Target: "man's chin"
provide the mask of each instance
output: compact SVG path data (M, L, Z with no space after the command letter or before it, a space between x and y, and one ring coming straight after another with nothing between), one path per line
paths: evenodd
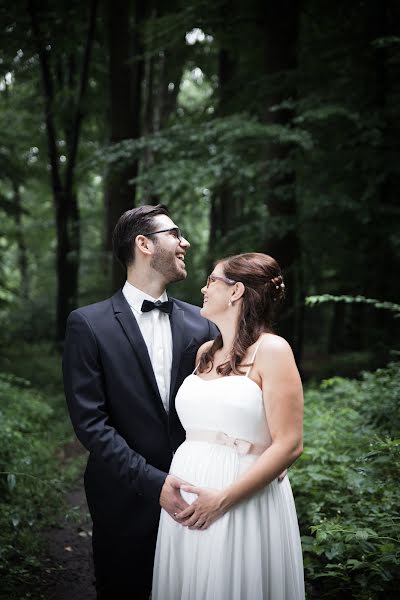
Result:
M182 279L186 279L187 275L187 273L186 266L182 266L184 265L180 266L179 271L178 269L178 274L180 274L181 278Z
M187 277L187 273L185 269L182 269L172 277L171 278L169 282L170 283L174 283L182 281L186 279Z

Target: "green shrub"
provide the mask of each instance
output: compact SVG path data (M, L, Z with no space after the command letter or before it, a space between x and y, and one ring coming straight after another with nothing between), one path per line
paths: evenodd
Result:
M39 393L31 388L27 381L8 375L0 374L0 438L2 442L0 446L0 574L2 592L6 597L18 588L18 582L23 582L37 565L41 543L39 534L45 525L48 525L56 511L61 506L60 484L55 475L60 472L50 425L53 415L53 410Z
M292 470L291 479L294 490L303 542L306 581L309 598L333 598L371 600L396 598L400 585L400 551L398 485L400 477L400 439L395 438L399 422L400 365L394 364L373 373L364 373L361 380L350 380L335 378L322 382L318 389L307 390L305 397L305 451Z

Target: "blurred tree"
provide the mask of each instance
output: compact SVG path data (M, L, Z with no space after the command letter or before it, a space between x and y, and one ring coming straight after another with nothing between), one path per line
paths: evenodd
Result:
M109 90L110 104L109 115L110 143L115 144L127 139L137 139L141 133L140 119L142 104L142 89L144 74L144 48L141 30L146 13L146 4L140 1L111 0L107 1L107 13L109 53ZM136 188L134 181L138 173L138 157L117 165L115 162L108 170L105 189L106 219L105 241L107 250L111 253L111 241L112 231L120 215L127 210L135 206ZM112 264L112 287L114 291L120 287L125 279L125 272L113 259Z
M365 256L372 258L365 273L364 294L370 297L381 297L395 302L399 296L399 287L393 279L393 274L400 271L400 250L393 247L393 222L399 222L399 209L397 199L397 190L400 183L400 176L397 151L396 158L392 155L396 145L393 133L399 134L397 113L399 94L398 80L393 78L400 75L400 68L394 69L392 44L396 34L400 34L400 9L399 4L390 0L374 1L369 2L365 17L365 44L369 51L367 55L370 67L367 73L365 111L373 115L375 124L378 128L379 136L373 149L368 177L374 176L374 190L368 202L370 229L366 242ZM370 344L382 346L390 343L392 322L386 311L380 312L366 309L358 321L358 346L363 347Z
M295 122L308 130L314 139L314 148L305 161L296 160L297 188L301 199L300 232L303 250L303 265L307 290L343 294L362 294L394 301L398 294L398 285L391 274L398 269L400 260L399 213L392 187L399 179L398 139L399 73L400 63L399 12L397 2L367 3L360 8L343 2L333 10L320 11L320 4L309 0L301 21L299 83L299 99ZM377 364L386 362L388 349L399 332L397 323L375 314L367 307L336 305L315 320L315 315L306 320L307 329L320 336L319 351L340 352L351 350L375 352Z
M270 143L265 147L266 159L267 185L265 201L268 214L266 225L265 244L265 251L278 260L285 274L286 295L285 310L282 316L281 332L290 342L297 360L300 361L303 341L303 317L304 291L300 257L301 253L298 234L298 217L293 156L296 148L294 144L278 144ZM260 23L264 35L263 56L263 67L267 85L261 109L261 119L265 122L291 128L294 115L293 106L298 93L296 88L298 55L298 36L300 13L300 2L291 0L278 3L260 3Z
M398 160L400 69L399 5L393 0L355 5L341 0L332 7L313 0L268 6L258 0L201 0L137 3L132 0L121 4L101 3L84 99L79 146L73 171L73 197L67 213L68 257L80 268L79 303L92 301L123 282L122 271L106 284L111 272L109 252L112 227L123 210L144 202L165 202L193 244L188 257L190 276L179 288L179 294L197 303L206 272L218 256L247 251L267 251L283 263L289 299L280 330L291 342L298 358L303 344L308 365L314 356L356 351L369 359L371 347L384 360L393 335L398 335L398 325L360 305L325 305L311 313L302 313L304 293L363 294L383 300L395 299L400 255L396 193L400 164ZM51 311L55 275L50 266L56 247L46 182L50 166L44 159L43 95L39 89L39 55L33 43L31 20L21 0L8 10L0 7L3 24L0 33L4 53L1 75L11 82L0 91L4 100L8 92L12 102L1 104L0 162L9 160L8 174L0 183L6 223L0 249L4 260L4 295L20 292L21 272L28 272L31 315L39 314L39 306ZM74 1L67 7L62 1L36 8L42 53L53 83L52 112L56 158L54 171L64 189L70 160L79 86L88 31L87 15ZM16 217L14 205L22 207L22 217ZM62 273L70 279L71 263ZM308 330L302 345L302 327Z
M79 224L79 211L75 181L75 173L84 108L84 99L88 83L90 62L94 38L98 0L91 0L89 7L88 25L84 47L72 47L71 41L64 47L62 40L72 29L66 25L76 17L78 6L69 6L66 13L60 18L60 6L50 16L50 21L45 21L49 14L33 0L28 0L28 11L31 22L33 40L39 60L43 89L43 95L53 196L56 219L57 243L57 295L56 318L56 339L61 341L64 337L66 320L70 311L77 306L80 241ZM60 164L61 157L57 144L57 115L65 138L65 152L62 156L66 166L65 171L62 175ZM62 97L64 101L64 109L59 116L56 112L56 104ZM60 37L55 38L54 26L61 26L58 30Z
M240 41L238 27L235 23L240 13L238 4L230 0L220 3L218 19L215 28L215 34L218 46L217 74L218 78L218 107L216 113L219 117L224 117L234 113L236 109L236 99L241 83L241 79L239 67L239 59L236 42ZM211 196L209 246L209 271L212 271L212 264L217 257L215 251L221 252L220 248L226 238L237 226L242 215L243 207L243 198L240 191L233 186L227 177L222 172L220 180L216 182Z

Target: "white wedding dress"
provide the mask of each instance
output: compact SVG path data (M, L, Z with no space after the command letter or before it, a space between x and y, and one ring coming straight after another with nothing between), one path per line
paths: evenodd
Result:
M206 530L191 530L175 522L166 511L161 510L153 578L152 600L303 600L305 596L302 555L297 517L290 483L287 475L281 483L275 480L250 498L238 504ZM261 389L248 375L250 368L246 375L221 377L210 380L202 379L194 373L186 378L179 390L176 399L177 412L186 431L203 432L225 432L229 437L269 446L271 442ZM259 456L252 454L240 454L236 448L214 442L186 440L178 449L173 458L170 473L196 486L222 489L232 483L256 461ZM190 503L197 497L193 494L182 492L182 496Z

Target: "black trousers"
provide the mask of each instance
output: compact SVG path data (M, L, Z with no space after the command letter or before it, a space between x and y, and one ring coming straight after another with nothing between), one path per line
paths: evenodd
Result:
M153 565L157 534L157 527L151 535L144 538L125 536L117 536L94 525L92 539L94 567L96 582L97 600L148 600L151 592Z

